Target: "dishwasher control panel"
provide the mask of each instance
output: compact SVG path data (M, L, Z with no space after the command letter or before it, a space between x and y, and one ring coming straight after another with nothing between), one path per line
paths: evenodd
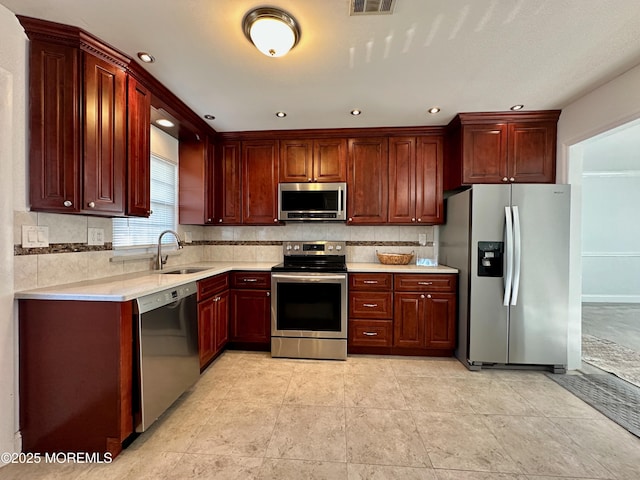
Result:
M170 289L137 298L135 303L137 308L137 313L143 313L170 304L188 296L197 294L197 285L194 281L186 284Z

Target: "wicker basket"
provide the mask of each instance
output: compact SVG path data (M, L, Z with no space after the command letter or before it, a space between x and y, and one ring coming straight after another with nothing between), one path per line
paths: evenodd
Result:
M414 251L408 254L390 253L380 253L376 251L376 254L380 262L380 263L390 265L405 265L409 263L412 259L414 255Z

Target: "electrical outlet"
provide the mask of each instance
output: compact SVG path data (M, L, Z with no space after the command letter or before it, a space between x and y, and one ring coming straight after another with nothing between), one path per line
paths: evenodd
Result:
M421 246L425 246L427 242L427 238L426 234L423 233L418 235L418 242Z
M88 245L100 246L104 245L104 229L100 228L94 228L88 227Z
M192 243L192 232L188 231L187 230L184 234L184 240L186 244Z

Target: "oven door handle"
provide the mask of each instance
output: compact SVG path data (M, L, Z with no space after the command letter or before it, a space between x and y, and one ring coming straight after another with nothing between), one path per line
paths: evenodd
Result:
M312 282L323 282L337 280L346 280L346 275L342 275L338 274L336 275L324 274L315 276L307 275L298 275L278 274L272 273L272 278L277 279L295 280L299 281Z

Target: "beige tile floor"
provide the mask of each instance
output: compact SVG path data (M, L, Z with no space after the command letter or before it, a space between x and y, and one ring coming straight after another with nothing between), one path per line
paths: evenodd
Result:
M272 359L267 353L226 352L203 374L199 382L110 465L13 465L0 469L0 479L225 479L299 479L531 480L640 479L640 441L539 372L505 371L470 372L454 359L353 356L345 362Z

